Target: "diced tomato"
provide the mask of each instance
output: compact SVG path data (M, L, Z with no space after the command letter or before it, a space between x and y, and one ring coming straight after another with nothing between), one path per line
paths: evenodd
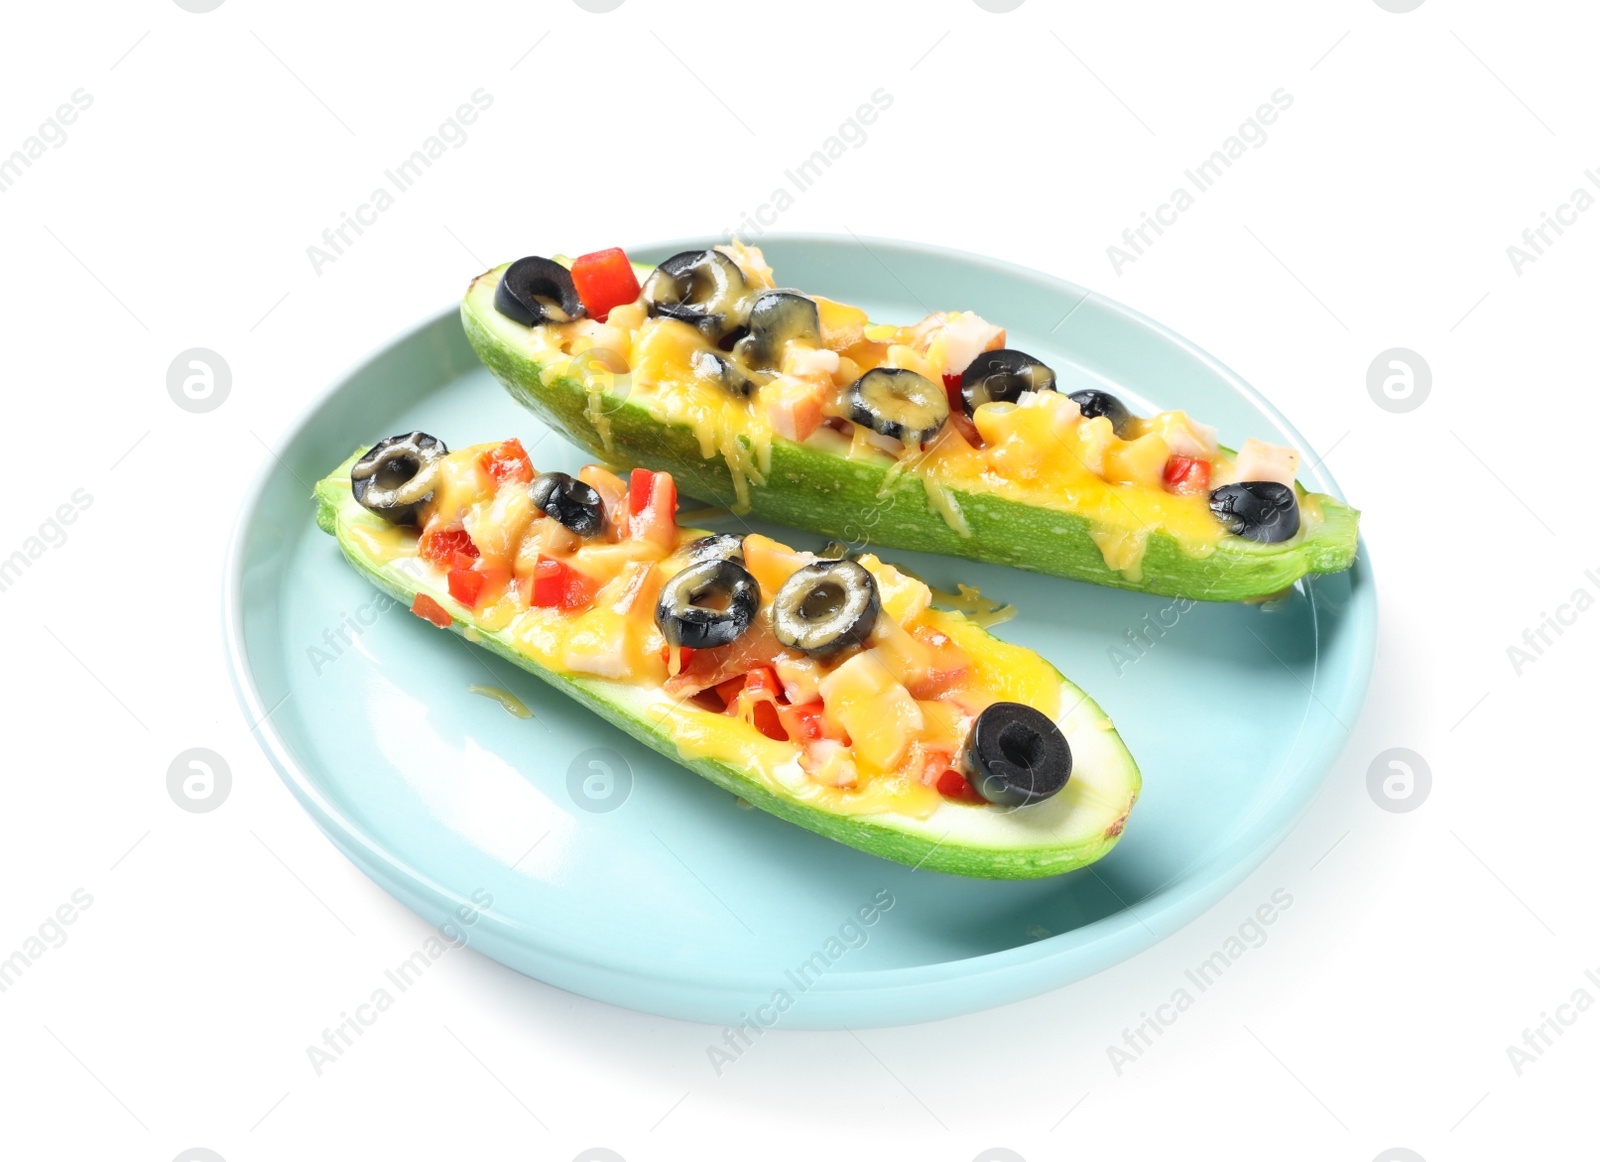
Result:
M451 597L470 608L475 608L487 579L487 574L469 569L451 569L447 575L448 586Z
M946 374L942 377L948 400L952 425L971 447L980 447L983 441L971 419L966 414L961 389L962 376L958 374Z
M450 628L452 621L451 615L432 598L426 594L418 593L411 607L411 612L428 621L439 628L446 629Z
M492 478L497 486L508 481L515 483L528 483L533 480L534 474L531 462L519 439L512 438L505 441L495 448L481 454L478 463Z
M603 323L613 307L632 302L640 295L640 285L625 252L620 248L611 248L579 256L572 264L571 275L576 289L590 317Z
M537 560L528 595L530 606L557 607L569 611L584 607L591 603L598 587L593 580L558 559L540 555Z
M980 803L984 801L963 775L952 769L947 769L938 776L936 787L940 794L948 798L963 802Z
M451 563L463 553L470 560L479 557L479 551L464 528L426 533L419 539L418 552L421 557L441 567L462 567Z
M677 490L671 475L665 472L653 472L643 469L634 469L630 477L628 499L628 538L652 540L665 548L671 548L676 539Z
M479 558L479 554L475 547L471 552L457 551L452 554L447 567L452 570L467 570L473 568L474 564Z
M1164 486L1170 492L1178 494L1200 494L1209 491L1211 467L1210 462L1203 459L1175 455L1168 458L1163 473Z

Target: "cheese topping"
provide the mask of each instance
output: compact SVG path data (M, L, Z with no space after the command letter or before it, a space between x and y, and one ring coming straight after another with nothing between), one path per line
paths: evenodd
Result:
M834 657L810 656L781 645L772 633L772 602L793 573L819 558L753 533L739 542L742 564L760 589L759 607L749 628L727 645L698 650L669 646L655 617L662 586L689 563L688 545L704 534L678 526L655 507L656 497L673 492L666 474L640 474L630 488L606 470L591 465L579 475L602 500L604 529L581 537L536 508L529 493L534 471L519 443L460 448L439 460L438 483L415 531L363 517L348 532L362 552L399 572L434 603L469 622L474 635L494 634L551 672L626 685L644 693L647 715L674 741L683 759L716 759L758 774L773 791L842 813L894 812L924 818L946 800L939 778L953 768L976 715L996 701L1024 702L1055 719L1060 713L1060 676L1033 652L992 639L962 613L934 610L929 586L866 553L857 561L873 580L881 611L863 645ZM472 687L518 714L527 710L498 688Z
M852 421L845 393L863 373L878 367L909 369L936 384L952 384L980 353L1004 347L1007 333L971 312L937 312L910 326L872 323L860 308L812 295L821 333L787 338L776 371L753 374L729 390L731 335L720 347L687 322L665 317L647 318L644 299L613 309L604 325L589 320L532 327L532 346L562 354L561 374L577 374L589 392L587 418L608 450L612 447L606 402L626 393L661 423L688 426L704 459L722 458L733 481L736 511L748 511L751 486L766 482L774 436L854 459L888 465L884 493L920 481L930 507L960 536L971 536L959 497L985 493L1086 518L1107 566L1137 581L1149 532L1161 530L1197 559L1211 554L1226 532L1207 504L1207 487L1243 480L1274 480L1293 487L1298 454L1251 439L1236 458L1217 446L1214 431L1177 410L1128 420L1119 437L1106 417L1087 419L1062 391L1025 391L1018 402L982 403L970 419L959 412L923 447L910 447ZM736 242L716 249L738 267L752 295L775 284L760 250ZM1305 506L1305 523L1317 524L1321 512L1314 503ZM1185 460L1202 464L1200 475L1184 474Z

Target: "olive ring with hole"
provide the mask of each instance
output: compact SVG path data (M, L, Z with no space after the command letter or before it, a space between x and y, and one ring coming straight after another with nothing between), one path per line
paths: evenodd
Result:
M696 327L710 339L720 339L743 324L748 288L743 272L731 259L717 250L683 251L663 261L647 279L642 291L650 315L676 319Z
M669 645L697 649L729 644L742 635L754 620L760 601L759 586L754 577L740 564L732 560L710 558L692 564L667 581L662 587L656 607L656 622Z
M1070 747L1056 722L1032 706L1011 702L996 702L985 709L975 720L962 753L961 765L968 782L979 795L990 803L1007 807L1022 807L1052 797L1065 788L1073 768Z
M846 398L850 419L882 435L901 441L909 447L915 447L933 438L943 427L949 417L949 399L943 388L914 371L901 368L877 367L862 375L848 390Z
M351 482L354 499L366 509L396 525L414 525L423 506L431 498L438 474L437 464L449 451L443 442L425 432L413 431L385 439L373 447L351 467Z
M813 656L828 656L865 643L878 618L881 603L875 579L864 567L850 559L817 561L798 569L780 588L773 602L773 630L780 643Z
M584 316L586 311L569 270L552 259L530 255L513 262L503 274L495 292L495 308L503 315L527 326L548 322L559 323L572 321Z

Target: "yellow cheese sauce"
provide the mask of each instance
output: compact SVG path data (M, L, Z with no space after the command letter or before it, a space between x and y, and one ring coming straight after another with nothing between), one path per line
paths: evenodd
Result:
M666 734L684 760L713 759L757 775L773 793L847 815L887 811L924 818L946 800L933 783L954 764L972 719L993 701L1025 702L1055 719L1061 711L1060 676L1033 652L992 638L960 613L934 610L928 586L867 553L858 561L874 578L882 611L866 646L832 659L815 659L778 645L770 630L771 601L795 570L818 558L753 533L742 539L743 562L762 590L757 620L732 645L716 650L680 650L670 678L668 646L654 615L662 585L689 561L682 550L700 531L649 524L649 512L635 516L622 481L592 466L580 475L596 487L608 513L602 533L579 538L529 503L530 468L500 484L485 466L498 444L461 448L440 459L435 490L422 512L421 531L381 525L365 515L343 521L345 535L360 552L464 621L474 641L491 635L554 674L613 682ZM551 559L590 586L572 607L532 604L528 582ZM782 689L754 695L747 674L774 666ZM527 709L506 692L490 687L470 688L522 717ZM780 719L777 739L757 727L759 704ZM463 577L482 585L468 606L454 587ZM695 653L708 655L694 678L678 671ZM672 681L688 681L674 696Z
M780 372L756 374L747 395L728 391L718 373L731 357L688 323L664 317L647 318L643 299L612 310L605 325L588 320L532 327L529 348L534 357L560 355L561 374L577 373L590 390L589 418L607 449L612 445L603 401L624 390L660 423L686 426L695 434L702 458L722 457L733 479L735 511L748 511L750 485L766 482L774 437L786 438L853 459L877 461L891 467L882 491L892 491L907 477L921 481L929 504L960 537L972 535L959 501L962 494L994 494L1029 506L1084 517L1108 567L1137 582L1150 531L1161 530L1195 558L1208 557L1225 534L1201 490L1177 493L1165 487L1162 473L1173 455L1203 458L1211 467L1213 484L1228 481L1234 458L1178 411L1131 418L1121 439L1106 418L1085 419L1074 402L1059 392L1027 392L1019 403L985 403L970 418L954 416L926 446L908 448L848 420L847 390L863 373L876 367L909 368L937 385L972 361L978 351L1003 347L1006 333L967 312L934 313L912 327L875 323L854 306L811 295L818 307L821 348L797 337L784 342ZM751 291L774 285L759 250L737 244L719 249L742 268ZM1322 518L1316 501L1303 505L1303 522L1314 525Z

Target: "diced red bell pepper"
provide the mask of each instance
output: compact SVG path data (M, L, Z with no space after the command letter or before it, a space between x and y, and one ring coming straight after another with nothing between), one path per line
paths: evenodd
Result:
M635 301L640 293L640 285L625 252L620 248L611 248L578 256L572 264L571 275L576 289L590 317L604 323L611 308Z
M966 414L961 389L962 376L958 374L946 374L942 377L948 400L951 423L971 447L981 447L983 441L971 419Z
M1168 491L1177 494L1202 494L1209 491L1211 466L1208 460L1174 455L1170 457L1163 470L1163 484Z
M418 550L420 556L442 568L447 567L459 568L464 566L452 564L460 555L464 555L470 560L479 557L479 551L464 528L426 533L419 539Z
M426 594L418 593L411 607L411 612L438 627L444 629L450 628L452 621L451 615L431 597Z
M475 609L487 579L487 574L469 568L465 569L453 568L446 574L450 596L467 607Z
M745 688L745 675L739 675L717 684L714 689L726 708L732 708Z
M479 464L491 477L497 485L508 482L529 484L534 478L533 465L519 439L512 438L505 441L495 448L480 454Z
M670 473L634 469L630 476L628 499L628 535L630 539L646 539L655 541L664 548L671 548L676 539L677 490Z
M591 603L597 588L593 580L558 559L540 555L537 560L529 593L529 605L545 607L558 607L564 610L579 609Z
M980 803L985 802L963 775L952 769L947 769L938 776L935 787L943 797L969 803Z
M654 474L649 469L636 468L631 470L629 478L628 509L630 517L639 513L648 505Z
M792 738L786 719L787 706L780 701L783 689L774 669L766 665L757 665L750 671L726 680L715 687L716 692L730 713L738 711L748 714L750 723L762 734L776 741L786 741Z
M770 739L777 741L789 741L789 736L782 722L779 709L772 700L762 699L751 702L751 724L761 733Z

